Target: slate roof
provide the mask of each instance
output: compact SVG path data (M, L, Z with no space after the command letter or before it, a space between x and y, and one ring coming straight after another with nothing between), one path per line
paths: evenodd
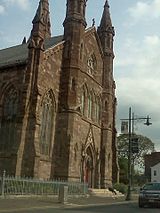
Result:
M4 49L0 50L0 68L4 67L9 66L20 64L22 64L26 63L28 55L28 44L23 44L19 45ZM63 36L56 36L46 40L45 43L45 49L46 49L50 48L54 46L63 40Z

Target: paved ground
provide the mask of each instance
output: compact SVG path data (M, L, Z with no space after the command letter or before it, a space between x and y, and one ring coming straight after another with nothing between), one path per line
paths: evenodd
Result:
M125 197L118 198L106 197L88 196L90 197L68 198L68 202L65 204L60 204L57 197L45 197L41 198L29 197L24 198L16 197L12 198L0 199L0 213L5 212L12 212L16 210L17 211L21 212L21 210L35 209L50 208L50 207L55 208L60 208L66 206L86 206L103 205L115 203L120 203L125 202Z

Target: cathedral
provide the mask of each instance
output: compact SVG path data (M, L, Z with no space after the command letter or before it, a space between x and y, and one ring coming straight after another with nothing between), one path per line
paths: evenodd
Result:
M51 27L49 7L49 0L40 0L36 13L32 22L33 26L28 40L24 39L22 44L5 49L0 50L0 176L4 170L9 175L28 177L32 177L42 179L60 179L69 181L82 182L88 183L90 188L104 188L116 181L118 174L118 169L116 147L116 136L115 119L116 109L115 82L113 78L113 61L114 57L113 46L113 39L115 34L110 15L108 0L104 1L104 7L101 20L98 29L94 25L88 28L85 17L87 0L66 0L66 16L63 23L64 29L63 35L55 36L51 36Z

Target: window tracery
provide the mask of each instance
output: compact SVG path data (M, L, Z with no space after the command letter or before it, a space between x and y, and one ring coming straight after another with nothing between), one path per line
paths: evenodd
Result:
M87 70L88 74L93 75L95 71L96 67L96 59L94 54L90 55L90 56L87 61Z
M5 94L4 103L4 109L3 116L10 118L12 118L15 114L16 116L17 110L17 91L12 87L8 92L6 96Z
M40 137L40 153L44 155L49 155L50 153L51 144L52 138L53 127L54 115L54 102L52 97L51 92L48 92L45 96L45 97L42 104L42 111L41 120Z
M88 118L99 124L100 124L101 116L101 102L99 97L95 95L94 91L86 92L88 91L83 85L81 95L81 111L82 115L85 115L86 113L87 118Z
M10 151L12 147L16 142L16 130L17 132L16 125L16 120L18 101L18 94L15 88L13 87L12 87L4 94L4 98L2 106L2 115L0 127L0 151Z

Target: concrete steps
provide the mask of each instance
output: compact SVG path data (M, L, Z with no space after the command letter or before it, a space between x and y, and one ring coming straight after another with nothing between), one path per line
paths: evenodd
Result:
M113 192L108 189L96 189L90 188L89 190L89 194L93 196L104 197L116 197L114 198L119 197L124 197L124 195L116 190L113 191L115 192Z

